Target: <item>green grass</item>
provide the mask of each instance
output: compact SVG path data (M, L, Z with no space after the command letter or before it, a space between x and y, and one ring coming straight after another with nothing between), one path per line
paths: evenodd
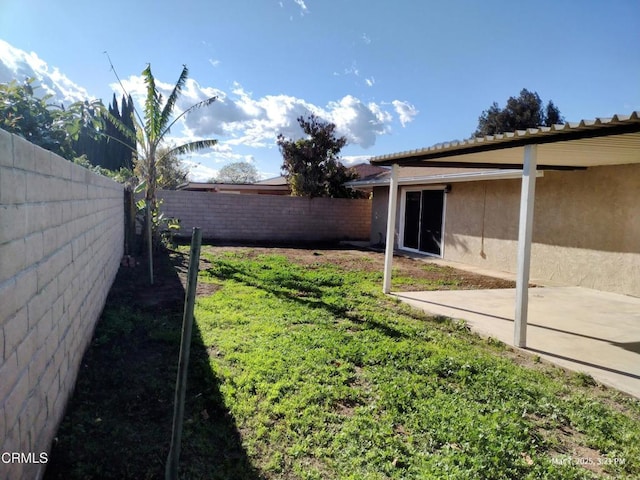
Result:
M259 255L266 249L219 249L204 246L199 288L213 282L219 286L215 293L197 298L180 462L180 479L230 480L357 479L533 479L640 478L640 401L596 385L592 377L551 367L534 356L525 358L500 341L473 336L462 322L425 316L381 292L381 275L368 255L360 253L286 251L293 256ZM168 452L184 293L177 271L186 269L185 255L158 258L155 286L148 286L144 268L120 270L89 348L83 359L77 383L52 449L45 479L161 479ZM429 269L428 277L410 274L411 267L401 267L393 288L409 286L419 289L456 288L459 276L450 269L416 263L415 268Z
M55 438L44 479L50 480L163 479L171 432L174 392L180 343L184 291L175 269L168 261L168 255L161 255L157 260L155 286L149 286L145 268L121 269L111 289L108 300L90 346L83 358L75 389ZM238 427L221 400L218 383L209 366L209 356L196 330L192 340L184 427L179 472L181 479L234 479L259 480L259 474L251 465L242 446Z
M440 319L432 319L380 294L380 273L353 270L347 271L320 261L311 265L297 265L284 256L256 256L247 248L216 254L216 249L205 249L203 256L212 263L200 276L200 281L218 283L222 287L212 296L197 299L196 320L223 402L241 432L243 445L252 464L267 478L331 479L438 478L534 479L633 478L640 478L640 406L638 401L598 389L587 376L575 375L532 361L533 369L517 364L507 346L471 335L463 325ZM581 463L591 463L594 471L584 469ZM424 282L425 290L439 286ZM417 281L399 277L402 283Z

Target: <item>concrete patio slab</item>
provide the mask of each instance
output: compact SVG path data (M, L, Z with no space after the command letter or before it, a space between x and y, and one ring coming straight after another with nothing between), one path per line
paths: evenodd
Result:
M640 298L575 287L541 287L529 289L529 319L526 351L565 368L590 374L596 381L640 398ZM472 330L483 336L496 338L509 345L513 345L515 308L515 289L490 290L436 291L426 292L397 292L392 295L409 304L432 314L465 320Z

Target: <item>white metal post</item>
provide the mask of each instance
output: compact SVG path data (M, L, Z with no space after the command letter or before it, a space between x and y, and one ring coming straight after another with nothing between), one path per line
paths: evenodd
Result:
M526 347L527 320L528 314L528 286L530 274L530 265L533 221L537 158L537 145L526 145L524 149L523 172L521 190L518 247L516 290L516 305L514 329L514 344L519 347Z
M387 295L391 290L391 276L395 237L395 231L398 185L398 164L392 164L389 192L388 212L387 221L386 240L384 269L383 292Z

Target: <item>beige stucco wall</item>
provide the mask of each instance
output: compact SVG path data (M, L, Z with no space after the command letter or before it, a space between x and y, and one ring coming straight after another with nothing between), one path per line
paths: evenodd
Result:
M591 168L578 171L545 171L543 177L537 177L531 268L532 279L640 296L640 164ZM517 245L521 180L517 179L453 183L451 191L446 194L445 230L443 255L445 259L462 262L490 269L515 273L517 262ZM385 234L388 203L388 187L375 187L371 223L370 243L375 246ZM397 244L401 213L398 200L398 214L395 228Z
M542 178L537 178L531 269L532 278L633 295L640 296L640 164L592 168L582 171L547 171ZM520 193L520 180L501 180L455 184L447 197L444 258L511 272L516 270L518 224Z
M0 130L0 452L35 454L36 459L48 451L74 385L81 360L92 335L122 256L124 228L123 187L36 146L19 137ZM41 463L0 463L0 478L31 479L42 477L45 465Z
M452 186L452 190L447 194L446 203L444 246L443 256L448 259L505 271L514 271L516 267L516 260L520 188L520 180L491 181L459 183Z
M385 241L387 216L388 214L388 207L389 189L385 187L373 187L372 209L371 218L370 241L370 245L382 245Z

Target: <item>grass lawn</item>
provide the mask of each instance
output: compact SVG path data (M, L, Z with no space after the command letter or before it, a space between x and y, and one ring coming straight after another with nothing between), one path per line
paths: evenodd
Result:
M366 252L204 247L202 257L193 350L181 463L182 478L259 479L409 479L640 478L640 401L596 385L589 376L569 373L515 352L503 344L472 335L463 324L426 316L381 294L381 255ZM75 395L59 432L47 478L162 478L169 437L173 383L179 338L179 314L161 304L146 308L121 302L107 308L86 358ZM479 280L421 262L399 262L395 288L460 288Z

